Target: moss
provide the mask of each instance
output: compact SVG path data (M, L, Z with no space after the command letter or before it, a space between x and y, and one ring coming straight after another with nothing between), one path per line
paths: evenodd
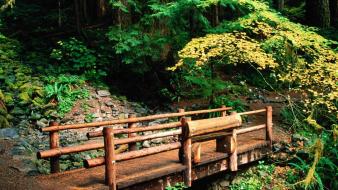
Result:
M6 93L4 97L4 102L8 105L12 105L14 102L14 97L13 99L14 95L10 93Z
M22 92L18 95L18 96L20 100L20 104L29 104L32 100L28 92L26 91Z
M0 128L6 128L10 127L9 123L7 119L7 118L2 115L0 115Z

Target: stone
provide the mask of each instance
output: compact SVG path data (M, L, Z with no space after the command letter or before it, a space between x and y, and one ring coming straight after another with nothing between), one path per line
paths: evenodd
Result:
M0 138L5 138L5 139L9 138L10 139L14 139L19 137L17 130L13 128L2 128L4 129L0 129Z
M151 140L151 143L159 144L164 142L164 138L159 138Z
M17 157L19 158L13 158L17 160L16 163L15 161L11 167L18 170L19 171L25 173L34 173L38 170L37 169L35 165L31 159L24 159Z
M49 125L45 123L40 120L36 122L36 125L40 128L44 128L48 126Z
M102 97L106 97L111 95L109 91L105 90L101 90L97 91L98 96Z
M142 147L146 148L150 148L151 146L149 141L145 141L142 143Z
M107 101L109 102L105 102L106 106L113 107L114 105L115 104L111 101Z
M15 107L14 108L11 112L12 115L24 115L25 113L25 111L17 106Z
M224 180L219 183L221 185L219 186L225 187L229 187L230 183L228 180Z

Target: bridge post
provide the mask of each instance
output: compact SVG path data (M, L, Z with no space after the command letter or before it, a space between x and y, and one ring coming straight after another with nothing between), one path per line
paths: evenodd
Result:
M116 184L116 167L115 152L114 139L113 128L105 127L103 130L104 139L105 159L105 182L109 187L110 188L108 189L115 190L117 189Z
M226 152L226 137L224 136L220 136L222 137L217 137L216 140L216 152ZM222 111L221 114L222 117L225 117L227 115L226 111ZM222 105L222 108L226 108L226 106Z
M183 151L184 153L183 148L183 143L181 147L179 150L179 161L183 163ZM186 110L181 108L179 109L178 110L179 113L184 113L185 111ZM177 118L179 119L178 120L181 122L182 122L182 119L186 116L181 116ZM184 125L181 126L181 127L183 131ZM183 138L183 135L181 135L181 138Z
M52 131L49 133L50 139L50 149L54 149L59 148L59 136L58 131ZM50 158L50 167L51 173L56 173L60 172L59 156L55 156ZM51 122L49 126L57 126L60 125L56 122Z
M184 177L183 177L185 185L188 187L191 187L192 183L192 140L188 133L188 128L186 125L187 122L192 120L191 119L190 117L186 117L188 118L183 118L181 119L182 125L182 133L181 142L183 149L183 153L182 160L183 158L183 163L186 167L184 174Z
M136 143L129 143L128 146L128 150L131 151L137 150L137 148ZM136 123L128 123L128 128L134 128L136 127ZM128 138L134 137L137 136L136 133L128 133ZM129 113L128 118L136 118L136 115L134 114L130 114Z
M233 129L232 131L232 135L226 137L227 145L227 149L226 151L229 155L229 167L230 171L236 171L238 170L237 161L238 160L237 155L237 133L236 129Z
M272 148L272 142L273 138L272 131L272 127L273 123L272 118L272 106L267 106L266 109L266 140L269 141L269 148Z

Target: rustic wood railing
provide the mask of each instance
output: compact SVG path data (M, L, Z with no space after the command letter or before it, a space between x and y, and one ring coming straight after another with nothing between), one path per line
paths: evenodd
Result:
M158 134L155 134L147 136L136 136L136 132L143 132L164 129L177 128L181 127L181 122L174 122L150 126L136 127L136 123L165 118L173 118L178 117L179 119L185 116L210 113L220 112L224 115L227 110L231 110L231 107L222 106L221 108L205 110L189 111L185 112L184 109L179 109L178 113L173 113L153 115L141 117L137 117L134 115L129 115L129 118L108 121L88 123L67 125L60 125L55 122L51 122L49 127L42 128L41 132L49 132L50 142L50 150L38 151L37 156L40 159L50 158L51 173L56 173L60 171L59 158L62 155L104 148L104 142L92 143L66 147L60 147L59 131L72 129L74 130L84 128L90 128L106 126L112 126L118 124L128 124L128 128L124 129L112 129L115 134L128 134L128 138L120 139L116 139L114 143L115 145L124 144L128 144L129 151L136 150L136 142L169 136L179 135L181 132L179 129ZM102 130L97 132L93 132L87 133L87 137L91 138L103 136ZM104 163L94 160L91 162L85 162L85 164L89 166L101 165ZM122 155L122 160L124 159Z
M264 109L241 113L236 113L234 112L230 115L222 114L222 117L206 119L191 121L191 118L187 117L181 118L181 130L172 131L173 135L180 135L180 141L154 147L119 154L115 154L115 146L119 143L120 139L114 139L114 130L105 126L103 133L104 139L105 157L86 160L86 166L91 167L105 164L105 182L112 189L117 190L117 181L116 176L117 166L116 162L155 154L175 149L180 149L179 153L179 157L182 164L185 167L183 180L186 186L190 187L192 183L192 166L193 162L192 155L192 143L207 139L216 139L216 151L227 153L229 156L229 167L231 171L237 171L238 168L237 163L237 135L266 128L266 140L269 141L269 146L271 149L272 141L272 108L270 105ZM265 112L266 112L266 123L261 125L253 126L248 128L238 129L242 124L241 115L246 115ZM133 137L125 142L138 142L138 140L148 139L152 138L150 134L136 139ZM158 136L166 136L166 132L157 133ZM222 136L218 136L214 134L220 134L221 131Z

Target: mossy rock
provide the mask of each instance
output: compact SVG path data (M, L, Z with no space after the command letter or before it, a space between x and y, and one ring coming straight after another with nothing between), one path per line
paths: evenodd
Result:
M24 105L27 104L31 103L32 100L29 93L25 91L26 92L21 92L18 96L20 100L20 104Z
M4 102L8 105L13 105L14 103L14 97L13 99L14 95L14 94L9 93L5 93L4 100Z
M35 97L32 101L33 105L40 108L44 108L45 104L45 103L44 99L43 99L39 97Z
M0 91L0 100L4 100L5 98L5 97L1 90Z
M25 110L21 109L20 107L16 106L17 107L13 107L15 108L9 112L13 115L22 115L26 114Z
M0 128L6 128L10 127L10 125L6 117L2 115L0 115Z

